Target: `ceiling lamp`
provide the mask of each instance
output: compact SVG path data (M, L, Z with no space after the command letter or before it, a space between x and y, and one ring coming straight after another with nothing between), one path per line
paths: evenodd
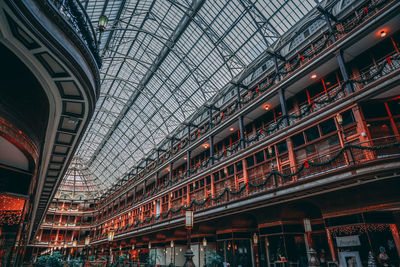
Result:
M386 30L382 30L379 32L379 36L382 38L386 37L387 33L387 31Z
M209 148L209 144L203 144L203 146L205 149Z
M316 79L317 77L317 75L315 74L313 74L309 77L312 79Z
M107 16L103 15L101 16L100 17L98 23L98 28L100 32L103 32L106 28L108 23L108 19Z
M270 109L270 106L271 105L267 104L263 106L263 109L267 111Z
M234 130L234 128L232 126L229 130L233 132Z

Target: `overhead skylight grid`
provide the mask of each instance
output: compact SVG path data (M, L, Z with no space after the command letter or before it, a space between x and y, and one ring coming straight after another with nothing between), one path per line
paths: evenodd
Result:
M156 146L160 145L167 135L173 134L176 129L209 101L241 71L282 35L310 11L317 3L312 0L298 0L282 1L255 0L213 1L159 0L143 1L127 0L124 7L120 6L122 1L111 1L104 7L105 1L89 0L87 4L87 12L95 24L102 12L109 17L109 26L100 38L103 58L103 67L101 71L101 94L92 120L75 156L82 159L90 171L109 187L124 175ZM192 9L201 1L200 10ZM194 12L190 19L186 16ZM120 15L117 21L118 11Z

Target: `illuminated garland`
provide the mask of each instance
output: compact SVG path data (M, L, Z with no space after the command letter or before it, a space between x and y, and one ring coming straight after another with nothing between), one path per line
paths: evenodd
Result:
M20 223L22 215L22 211L14 211L0 210L0 225L16 225Z
M374 1L374 4L367 8L363 8L361 14L352 25L343 31L334 28L333 33L329 33L320 45L310 53L299 56L289 70L281 71L273 74L265 85L259 88L248 89L252 96L246 100L242 100L241 104L246 105L256 98L261 93L265 92L274 85L277 78L281 75L286 75L292 72L298 68L301 62L308 58L314 57L327 47L331 38L335 34L341 34L350 32L358 26L373 11L380 8L391 0ZM303 117L309 115L310 111L318 105L325 105L333 102L344 90L348 84L361 83L369 82L373 80L379 75L381 75L386 65L391 65L392 61L400 58L398 54L397 56L392 58L390 57L380 65L376 73L367 79L355 80L353 79L343 82L340 87L333 96L328 96L328 98L324 100L314 100L301 110L300 114L296 115L288 114L280 117L272 128L266 126L258 131L256 133L253 137L243 140L248 143L252 143L258 141L266 136L266 134L270 134L279 130L283 122L289 122ZM235 113L238 108L238 103L236 102L227 107L227 112L220 112L216 119L211 122L215 125L220 124L226 116L230 116ZM205 125L200 127L191 134L189 138L191 142L196 140L201 135L208 132L210 128L210 122ZM179 150L179 147L171 150L166 154L165 158L157 160L157 164L160 164L171 158L171 156ZM228 153L234 153L238 151L240 146L240 141L236 145L229 149L225 149L225 153L219 156L218 160ZM200 166L191 169L189 173L196 173L200 167ZM207 167L211 158L209 158L201 167ZM180 148L184 148L189 142L185 139L184 143L180 147ZM345 21L339 21L336 25L342 25ZM137 175L132 181L136 181L140 179ZM150 172L150 170L145 170L144 175ZM163 186L167 188L170 184L168 180L168 184ZM152 194L158 191L160 189L156 189Z
M276 124L270 129L268 125L256 132L254 136L245 140L246 142L250 143L260 139L261 136L265 137L264 132L269 134L274 132L278 130L283 122L287 122L290 119L299 119L311 114L310 111L317 105L326 105L331 103L335 101L340 94L344 92L345 89L348 84L362 83L363 84L368 83L374 80L377 76L381 76L386 66L392 66L392 60L396 60L400 59L400 54L394 57L389 57L384 61L380 65L375 73L366 79L351 79L346 81L342 83L339 89L335 92L333 96L329 96L323 100L315 100L310 103L304 108L302 110L299 115L292 115L290 114L281 116L276 122Z
M308 168L313 167L317 167L326 166L330 164L345 153L347 151L351 149L365 150L370 151L377 151L392 148L400 148L400 141L392 144L379 146L374 146L370 147L357 145L346 145L341 149L332 157L328 160L320 163L312 160L307 160L303 162L300 166L298 166L296 171L291 173L287 174L274 170L264 177L263 182L255 184L249 181L247 184L243 184L241 187L236 190L232 190L231 188L227 187L222 190L217 196L213 196L209 195L202 201L194 200L187 204L181 206L177 208L171 208L167 211L157 216L153 215L143 220L138 220L132 224L127 227L136 227L144 224L149 222L153 220L157 221L161 218L165 218L172 214L178 213L178 212L186 210L191 209L195 206L204 206L208 202L213 201L217 201L221 199L226 195L236 195L240 194L247 188L251 187L256 188L265 186L268 182L273 176L279 176L283 178L288 178L299 175L303 171Z
M390 66L393 64L393 60L400 60L400 55L398 55L393 57L389 57L380 64L376 72L372 75L365 79L351 79L346 81L342 83L340 87L332 96L328 95L327 99L321 100L314 100L301 110L300 114L296 115L285 115L280 117L272 128L268 125L257 131L254 136L245 139L245 142L252 143L260 140L264 138L268 135L275 132L281 128L279 127L286 127L287 125L282 122L289 122L289 126L291 123L291 119L297 120L311 114L310 111L318 105L326 105L331 103L335 101L340 94L344 92L345 89L348 84L362 83L364 84L373 81L376 77L381 76L386 66ZM147 194L147 196L151 196L158 192L163 188L167 188L182 179L189 176L187 174L195 174L201 169L208 167L212 159L216 160L217 162L226 155L226 156L230 156L228 154L236 153L240 147L240 142L237 143L217 156L214 156L209 158L173 180L169 180L164 184L161 185L161 188L155 188L152 192ZM139 180L139 176L135 176L135 180ZM144 200L145 195L143 195L141 200Z
M351 225L341 226L330 228L330 233L331 233L333 237L344 235L348 236L349 235L356 234L360 234L368 232L377 232L390 231L390 226L387 224L359 224L357 225Z

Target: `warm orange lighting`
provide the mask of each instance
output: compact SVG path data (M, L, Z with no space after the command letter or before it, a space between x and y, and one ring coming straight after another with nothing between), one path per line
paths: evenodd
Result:
M315 74L313 74L309 77L312 79L316 79L317 77L317 75Z
M381 38L382 38L386 37L387 33L385 30L381 30L379 34Z
M232 127L228 130L233 131L234 131L234 128Z
M270 105L267 104L263 106L263 110L264 108L267 112L270 108Z
M207 149L208 147L209 149L209 144L203 144L203 147Z
M185 158L184 156L184 160L187 160L186 156Z

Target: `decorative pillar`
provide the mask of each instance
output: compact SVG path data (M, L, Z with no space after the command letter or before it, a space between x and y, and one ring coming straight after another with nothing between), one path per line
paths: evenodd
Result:
M286 102L285 95L285 90L282 88L279 92L280 105L281 105L282 112L282 116L286 117L285 121L284 119L285 125L285 126L289 126L289 122L288 113Z
M330 231L327 227L326 230L326 231L328 243L330 251L332 258L333 261L337 261L336 255L335 253L334 244L331 236Z
M349 81L349 77L348 73L341 50L340 49L336 55L336 58L338 62L341 73L345 83ZM331 34L331 39L334 43L337 40L335 35L333 29L330 19L331 18L335 18L329 12L319 7L318 9L324 16L324 18L327 24L329 31ZM347 83L346 86L346 91L349 95L350 94L354 91L352 85L353 84Z
M278 59L276 55L272 53L269 54L272 55L273 60L274 64L275 71L276 75L276 79L275 80L277 84L280 80L280 76L278 63L277 59Z
M191 142L190 138L191 140L191 126L190 128L191 124L189 124L191 123L187 124L187 128L188 134L187 139L188 137L188 144L192 143Z
M244 149L246 145L245 141L244 126L244 120L243 116L239 116L238 121L239 119L239 129L240 141L240 145L241 149ZM240 91L240 85L236 86L237 92L238 109L241 109L242 107Z
M187 154L186 158L187 164L187 177L190 177L191 175L191 168L190 164L191 158L191 151L189 150L187 150Z
M173 181L172 180L173 172L172 173L173 169L172 171L173 167L173 163L172 160L169 164L169 180Z
M246 158L242 159L243 173L244 183L247 185L248 185L249 180L248 173L248 167L246 159L244 159ZM248 193L249 186L247 186L246 186L246 196Z
M210 147L209 145L210 159L211 165L215 164L214 163L214 136L210 135L209 138Z
M143 183L144 186L143 191L143 195L145 198L146 194L146 190L147 180L144 180Z

